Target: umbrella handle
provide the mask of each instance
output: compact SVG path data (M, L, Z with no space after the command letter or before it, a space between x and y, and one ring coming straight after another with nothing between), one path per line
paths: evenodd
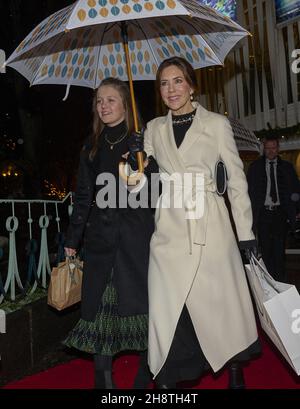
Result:
M135 131L137 132L139 131L136 106L133 84L131 68L129 54L128 45L128 41L127 24L123 21L121 24L121 30L126 61L127 72L128 76L130 93L132 106L133 116ZM119 174L122 179L129 185L136 185L141 179L143 175L144 168L143 157L143 152L137 152L136 155L137 155L138 173L128 176L125 171L125 161L119 163Z
M125 171L127 163L124 161L123 161L119 163L119 174L121 178L125 181L128 186L134 186L138 185L143 177L144 174L143 171L138 170L138 172L131 175L127 175L126 171ZM140 153L143 158L142 152L137 152L138 158Z

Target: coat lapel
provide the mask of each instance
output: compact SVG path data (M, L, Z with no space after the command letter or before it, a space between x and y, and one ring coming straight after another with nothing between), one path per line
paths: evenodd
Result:
M206 118L208 117L208 111L199 104L195 102L193 105L196 109L197 106L197 110L195 116L195 117L191 126L187 132L183 141L179 148L179 154L184 155L201 136L202 133L204 128Z
M186 172L186 169L184 163L176 145L173 131L171 110L165 117L165 121L160 130L161 134L162 146L172 166L174 172L178 172L182 173Z
M173 132L172 117L171 111L169 111L165 118L164 122L160 129L161 134L162 146L173 168L174 172L178 172L182 173L187 172L186 166L184 162L184 155L200 137L203 130L205 121L208 116L208 111L195 101L192 105L197 109L195 117L192 124L190 128L187 132L182 143L179 148L177 148Z

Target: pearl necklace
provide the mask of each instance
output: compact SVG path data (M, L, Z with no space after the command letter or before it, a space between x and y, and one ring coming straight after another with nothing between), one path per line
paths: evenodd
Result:
M192 115L185 118L177 118L179 119L173 118L172 120L172 124L175 125L180 125L188 123L193 121L193 120L195 116L195 114Z

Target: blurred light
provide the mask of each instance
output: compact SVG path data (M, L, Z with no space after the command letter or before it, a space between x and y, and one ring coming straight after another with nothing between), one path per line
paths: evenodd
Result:
M19 143L20 145L24 143L24 140L21 138L20 137L17 141L18 145Z
M7 175L4 171L2 174L3 177L6 177Z
M44 180L45 186L49 191L48 191L47 195L53 197L58 197L59 199L63 199L66 195L67 193L64 187L63 190L61 190L48 181L46 180Z

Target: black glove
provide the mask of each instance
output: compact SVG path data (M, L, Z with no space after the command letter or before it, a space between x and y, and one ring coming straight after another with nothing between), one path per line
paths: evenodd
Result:
M140 132L134 132L130 135L128 139L128 143L129 155L127 160L129 164L133 170L137 170L138 168L137 157L136 153L139 152L143 152L143 160L145 160L147 156L145 152L144 151L144 133L142 129Z
M130 153L142 152L144 149L144 131L142 130L139 132L132 132L128 139L128 146Z
M242 241L239 242L239 249L243 251L246 258L249 263L252 255L253 254L256 258L258 254L258 249L257 242L254 238L254 240L250 240Z

